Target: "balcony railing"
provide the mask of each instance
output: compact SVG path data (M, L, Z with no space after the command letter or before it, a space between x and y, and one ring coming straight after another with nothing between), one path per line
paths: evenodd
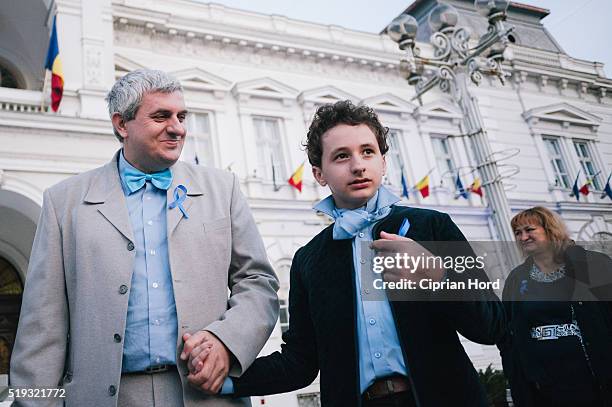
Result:
M20 89L6 88L0 87L0 112L6 111L9 112L17 112L36 113L47 112L49 108L48 104L42 109L42 91L37 91Z

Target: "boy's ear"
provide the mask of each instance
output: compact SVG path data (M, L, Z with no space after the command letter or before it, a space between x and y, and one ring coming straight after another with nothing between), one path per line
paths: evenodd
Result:
M127 134L126 123L122 116L118 113L114 113L111 119L114 128L124 140L127 138Z
M314 177L319 184L324 187L325 185L326 187L327 183L324 178L322 172L320 168L315 166L312 166L312 172Z

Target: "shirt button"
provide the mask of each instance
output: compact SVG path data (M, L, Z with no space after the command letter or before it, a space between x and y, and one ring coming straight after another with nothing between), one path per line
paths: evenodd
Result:
M152 198L153 197L148 196L147 195L146 200L150 201Z
M135 246L133 242L129 242L127 245L127 250L129 251L133 251L135 247Z
M153 288L158 288L159 286L160 285L156 282L155 281L152 285Z
M369 294L370 292L370 290L366 288L367 289L364 289L365 294Z
M374 318L370 318L372 319L369 319L369 323L370 325L374 325L376 324L376 320Z
M127 293L128 289L129 288L125 285L121 285L119 288L119 293L122 294L122 295Z
M361 264L365 264L366 262L366 260L365 259L361 259L360 262Z
M160 325L160 323L159 319L155 319L157 320L154 320L154 324L156 325Z
M153 221L152 220L148 220L150 221L147 221L148 226L149 225L153 225Z
M579 305L583 305L582 301L579 301L578 303Z
M121 341L121 335L117 334L114 334L114 340L116 343L120 343Z
M150 254L153 255L157 254L156 253L156 252L153 248L151 251L150 249Z
M382 356L380 352L377 352L373 355L377 358L381 358L381 356Z
M358 234L360 238L363 238L364 237L364 233L362 232L361 232Z
M155 359L156 363L159 363L161 361L160 357L158 357Z
M116 387L114 385L110 385L112 386L109 386L108 390L108 394L111 396L115 396L116 392Z

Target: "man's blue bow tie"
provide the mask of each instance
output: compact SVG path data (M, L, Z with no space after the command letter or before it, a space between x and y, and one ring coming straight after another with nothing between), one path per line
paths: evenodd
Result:
M143 187L148 180L156 187L163 190L167 190L170 186L172 182L172 173L170 169L150 174L146 174L136 169L130 168L129 167L125 169L124 176L125 181L130 193L134 193Z

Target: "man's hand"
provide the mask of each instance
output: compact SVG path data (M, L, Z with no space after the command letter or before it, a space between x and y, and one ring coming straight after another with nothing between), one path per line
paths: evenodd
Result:
M395 267L387 268L383 271L383 279L386 281L398 282L404 279L419 281L423 279L430 279L434 281L440 281L444 275L444 269L433 264L430 264L434 267L425 267L428 265L423 263L427 257L434 257L434 255L418 243L409 238L381 231L379 240L372 242L371 247L381 256L387 256L395 258L397 253L403 259L407 257L416 259L420 257L422 258L420 265L416 269L400 268ZM413 266L412 261L408 265ZM430 261L430 263L438 263L436 262Z
M182 336L185 344L180 358L187 361L189 371L188 380L191 385L199 389L205 393L213 395L219 392L229 371L230 365L230 353L225 346L218 338L208 331L199 331L192 335L187 333Z

